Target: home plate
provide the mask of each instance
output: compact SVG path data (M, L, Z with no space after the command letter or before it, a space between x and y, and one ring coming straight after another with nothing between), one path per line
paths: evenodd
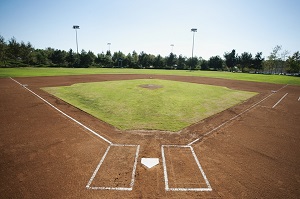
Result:
M158 163L159 165L159 158L141 158L141 163L146 166L146 167L150 169L151 168L157 165Z

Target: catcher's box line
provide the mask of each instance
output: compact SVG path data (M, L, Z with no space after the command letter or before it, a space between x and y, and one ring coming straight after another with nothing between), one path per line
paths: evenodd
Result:
M165 190L168 191L212 191L211 185L210 184L204 172L196 155L194 151L192 146L184 145L162 145L161 147L163 167L165 184ZM170 188L169 185L168 175L166 161L164 149L164 147L171 147L184 148L188 148L190 149L196 163L198 167L207 186L208 187L196 188Z
M109 146L106 151L96 168L87 185L86 186L87 189L100 190L110 190L127 191L132 191L134 185L136 168L138 160L138 156L140 148L140 145L133 145L117 144L113 144ZM99 170L105 159L111 147L111 146L124 147L128 146L131 147L137 147L135 155L135 159L134 164L132 171L130 186L128 187L98 187L90 186Z
M214 132L215 131L219 129L223 126L225 125L231 121L242 115L255 107L270 97L277 92L281 90L287 86L288 86L288 84L284 86L277 90L278 91L273 92L264 98L253 105L251 106L247 109L237 115L226 121L221 124L213 129L207 132L198 138L186 145L190 146L195 143L202 139L202 138L207 136ZM280 99L279 103L281 101ZM284 96L285 97L287 94Z
M43 98L28 88L27 87L16 80L10 77L10 79L17 83L33 94L40 99L53 108L57 111L59 112L68 118L84 128L95 135L100 138L106 142L111 145L112 144L113 144L112 142L100 135L91 129L75 119L62 111Z
M275 105L271 108L275 108L285 97L289 94L287 93L280 99L279 100L276 104L273 104Z

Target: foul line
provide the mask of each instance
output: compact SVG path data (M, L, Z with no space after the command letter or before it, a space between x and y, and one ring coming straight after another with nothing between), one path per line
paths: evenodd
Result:
M207 132L195 140L189 143L188 146L189 146L197 142L203 138L203 137L207 136L217 130L231 121L242 115L255 107L259 104L261 103L270 97L274 94L288 86L288 84L273 92L266 97L261 100L250 107L237 115L228 120L211 130L212 131Z
M188 146L189 146L197 142L204 137L212 133L228 123L233 120L245 113L247 112L258 105L259 104L264 101L268 98L274 94L275 93L272 93L270 94L266 97L261 100L250 107L237 115L226 121L221 124L213 129L211 131L207 132L200 137L188 144Z
M273 107L271 108L275 108L288 94L289 93L286 93Z
M87 189L97 189L95 190L104 189L109 190L128 191L132 191L134 185L136 168L138 160L139 151L140 149L140 145L136 145L118 144L114 144L110 141L97 133L83 124L67 114L62 111L40 96L28 88L27 89L27 85L23 84L22 84L16 80L10 77L10 79L20 85L28 91L56 110L57 111L76 123L103 140L109 144L109 145L100 161L86 186ZM104 161L111 147L112 146L118 146L122 147L129 146L133 146L137 147L134 164L132 172L130 186L129 188L125 187L90 187L91 184L96 175Z
M106 142L110 144L112 144L112 142L100 135L94 131L83 124L72 117L65 113L59 109L43 98L28 88L27 89L26 85L23 85L19 82L10 77L10 79L14 81L33 94L40 99L53 108L62 114L76 123L92 133Z
M194 151L192 146L184 145L162 145L161 147L162 155L164 176L165 184L165 190L168 191L212 191L212 190L211 186L205 174L197 157ZM164 147L171 147L186 148L190 148L192 154L200 171L207 186L206 188L170 188L169 186L168 175L167 171L166 160L164 151Z

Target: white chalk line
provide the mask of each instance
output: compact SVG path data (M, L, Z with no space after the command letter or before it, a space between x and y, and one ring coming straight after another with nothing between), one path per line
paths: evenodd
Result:
M208 132L207 132L198 138L188 144L188 146L189 146L197 142L203 138L203 137L207 136L217 130L231 121L242 115L255 107L270 97L277 92L288 86L288 84L284 86L277 90L278 91L273 92L264 98L247 109L237 115L226 121L221 124Z
M289 94L287 93L275 104L274 105L272 108L275 108L285 97Z
M298 101L300 101L300 97L299 96Z
M135 145L117 144L113 144L109 146L106 151L96 168L94 172L86 186L87 189L98 190L109 190L128 191L132 191L133 189L134 184L135 180L136 166L137 166L139 150L140 150L140 145ZM131 180L129 187L100 187L90 186L92 183L100 168L103 163L105 158L109 151L111 146L124 147L129 147L127 146L133 147L137 147L135 155L135 159L132 171Z
M228 120L224 122L218 126L207 132L198 138L188 144L188 146L189 146L197 142L203 138L203 137L207 136L217 130L231 121L242 115L250 110L255 107L259 104L267 99L275 93L272 93L270 94L266 97L261 100L245 110L237 115Z
M184 145L163 145L161 146L162 156L163 168L164 174L165 186L165 190L168 191L212 191L211 185L210 184L206 176L198 159L194 151L192 146ZM186 148L190 148L191 152L198 167L207 186L208 187L190 188L170 188L169 185L168 175L166 161L164 150L164 147L171 147Z
M130 191L132 190L134 185L136 168L138 160L140 145L120 144L114 144L110 141L97 133L83 124L67 114L62 111L40 96L28 88L27 89L27 85L22 84L16 80L10 77L11 81L12 80L23 87L37 97L54 109L68 118L84 128L109 144L110 144L107 149L96 168L91 177L87 185L86 184L86 188L91 189L97 190L101 189L112 190L126 191ZM129 146L131 147L136 146L137 148L135 156L134 166L133 166L131 183L129 188L125 187L90 187L91 184L96 175L105 159L107 154L110 149L111 146L115 146L124 147Z
M101 139L110 144L112 144L112 142L100 135L91 129L75 119L62 111L43 98L39 95L34 92L28 88L12 78L9 79L11 79L17 83L22 86L27 90L43 101L50 106L68 118L84 128Z

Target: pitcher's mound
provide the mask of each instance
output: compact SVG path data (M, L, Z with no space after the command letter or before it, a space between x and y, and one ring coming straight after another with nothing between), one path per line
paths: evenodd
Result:
M142 84L144 85L139 85L139 87L145 88L153 90L156 89L164 87L162 85L150 84Z

